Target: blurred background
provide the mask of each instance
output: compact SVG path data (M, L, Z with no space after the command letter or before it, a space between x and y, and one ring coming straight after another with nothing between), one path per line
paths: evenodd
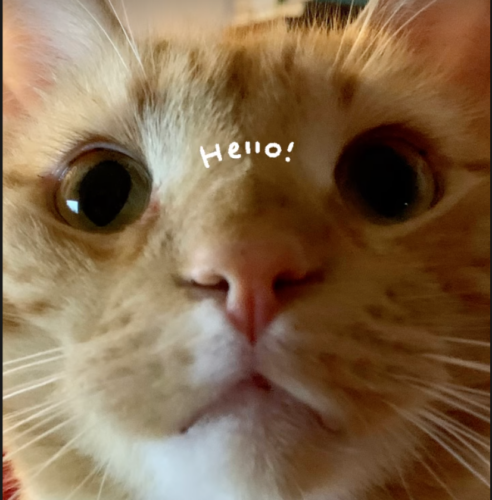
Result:
M323 12L335 9L343 11L348 10L352 7L359 9L367 3L367 0L322 0L310 1L288 0L224 0L225 3L232 4L231 11L234 12L233 17L233 22L240 24L281 17L297 17L307 13L316 11Z
M152 0L141 0L133 4L136 8L134 12L137 16L146 12L142 7L147 6L162 13L160 25L164 30L170 32L185 20L187 26L192 25L202 29L213 29L218 26L250 24L254 24L279 18L320 17L325 16L336 10L343 15L351 11L355 13L365 5L368 0L322 0L310 1L288 0ZM131 0L126 0L127 7L132 8Z

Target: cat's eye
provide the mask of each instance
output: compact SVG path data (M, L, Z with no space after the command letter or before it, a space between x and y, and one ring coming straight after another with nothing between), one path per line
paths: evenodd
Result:
M379 223L398 223L420 214L429 209L435 203L438 192L436 180L424 153L409 143L396 137L372 136L368 135L353 142L344 152L336 168L335 176L338 187L344 199L373 221Z
M117 232L137 220L144 212L149 204L152 187L152 180L146 167L126 153L111 147L98 146L82 152L61 169L55 196L56 209L66 223L73 227L87 231L100 232Z

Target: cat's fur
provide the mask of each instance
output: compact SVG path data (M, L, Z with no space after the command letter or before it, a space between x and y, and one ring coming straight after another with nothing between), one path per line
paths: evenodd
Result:
M449 500L485 500L490 489L476 476L489 477L486 462L489 427L479 415L488 414L489 364L489 86L489 2L443 0L414 15L428 3L371 2L365 17L345 30L290 32L280 25L250 33L230 31L218 38L174 42L152 39L138 41L138 59L108 7L84 0L8 1L6 15L12 29L11 62L6 66L4 160L4 287L3 304L5 444L21 484L23 500ZM443 185L442 199L432 209L406 222L380 227L352 209L336 188L333 170L344 147L358 135L383 125L406 127L425 150ZM66 152L92 137L105 138L144 158L155 180L153 199L145 216L121 233L104 235L72 229L55 217L48 199L54 188L52 174ZM253 346L224 319L224 290L208 290L195 297L182 282L200 249L238 259L243 241L256 242L261 256L268 260L269 246L292 245L322 278L278 290L283 309ZM229 143L249 141L295 143L290 161L251 155L235 161L226 156ZM273 392L261 395L249 387L220 399L220 395L248 373L251 365L274 384ZM205 169L198 148L211 152L220 143L224 159ZM183 435L180 430L218 396L220 401L205 418ZM340 429L334 433L321 426L308 405ZM109 34L112 44L82 7L82 2Z

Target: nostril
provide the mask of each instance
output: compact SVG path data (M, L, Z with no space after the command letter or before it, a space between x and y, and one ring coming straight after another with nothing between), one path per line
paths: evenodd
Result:
M273 285L274 290L277 291L284 289L299 286L303 286L318 283L323 280L323 275L321 271L313 271L315 272L306 273L302 275L287 272L281 274L274 280Z
M229 291L229 283L227 279L221 274L214 271L214 270L205 268L196 270L188 275L186 282L191 286L196 288L214 290L218 290Z
M301 274L289 271L278 274L273 283L274 291L288 286L292 286L300 283L305 279L305 274Z
M201 281L197 281L193 279L189 281L190 285L204 289L223 291L228 292L230 287L229 283L226 279L222 278L218 278L215 280L210 280L206 282Z

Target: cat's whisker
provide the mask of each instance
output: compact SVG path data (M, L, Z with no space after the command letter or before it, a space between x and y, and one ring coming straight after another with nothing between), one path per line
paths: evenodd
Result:
M424 455L420 452L416 450L411 451L412 455L416 458L418 463L426 469L427 471L443 489L445 491L446 491L452 500L458 500L452 492L449 487L445 482L426 460L426 458L434 463L435 467L439 467L439 463L435 459L429 452L429 451L424 448L423 451ZM399 435L394 434L394 439L399 439Z
M105 29L90 10L85 6L81 0L75 0L80 6L92 19L96 25L106 37L116 53L122 64L129 73L130 69L127 64L125 60L118 49L115 43L111 37Z
M438 1L436 0L432 0L425 5L408 18L406 20L400 27L391 33L391 38L384 43L379 47L380 51L382 52L386 51L391 43L399 36L402 31L406 28L433 5ZM397 16L399 13L400 8L396 8L385 24L382 29L386 29ZM404 7L406 2L401 2L399 7ZM365 64L363 69L364 71L368 63Z
M439 387L439 391L453 397L479 409L483 410L490 414L490 400L489 404L480 402L470 396L466 396L453 389L449 388Z
M27 408L25 408L22 410L15 411L9 412L4 409L4 417L3 415L4 420L11 420L33 412L42 408L46 408L52 404L51 402L44 402L46 403L37 404Z
M436 482L449 496L453 500L459 500L453 493L448 485L431 466L426 459L431 460L436 466L440 466L439 465L428 451L424 449L425 456L417 450L411 450L412 455L416 458L418 464L422 466ZM397 438L396 434L394 437Z
M412 23L420 16L428 10L435 4L436 4L438 0L431 0L422 7L411 16L407 18L403 24L395 31L391 34L395 39L398 35ZM405 4L402 2L402 6Z
M61 380L61 376L57 376L53 377L49 377L40 382L37 383L9 393L3 396L3 402L17 396L30 392L37 389L40 389L49 385L57 382Z
M23 365L4 371L3 370L3 375L4 377L17 372L26 370L30 368L50 363L64 359L64 356L55 356L57 357L53 357L46 359L36 361Z
M15 449L13 452L9 452L5 455L3 460L4 462L9 461L20 452L26 449L54 433L65 426L71 423L75 420L75 416L71 418L66 420L58 424L42 434L37 436L33 439L20 447Z
M390 15L385 16L385 20L384 23L378 26L379 30L379 34L386 33L388 28L400 13L402 8L405 6L407 0L400 0L391 4L391 11ZM379 9L379 5L376 5L377 9L373 13Z
M443 386L451 388L457 390L457 391L475 395L483 397L487 399L490 399L490 390L482 390L468 387L447 382L442 384Z
M438 361L443 363L461 367L486 373L490 373L490 365L483 363L443 355L430 353L425 353L423 356L434 361Z
M27 429L22 432L13 434L13 440L15 441L20 439L32 433L33 432L43 428L51 422L55 421L60 418L60 415L62 415L62 411L58 411L53 414ZM7 435L9 433L4 430L3 435Z
M366 32L370 30L369 26L373 21L374 16L377 11L378 13L379 6L379 2L371 2L365 7L354 24L354 28L358 31L357 35L347 55L344 60L344 63L351 60L354 54L356 54L362 39L363 39Z
M129 46L133 53L142 71L144 77L146 77L145 69L142 62L141 58L137 50L135 42L133 38L134 37L130 38L127 27L123 23L120 18L113 4L112 0L107 0L113 13L121 28L127 41ZM121 0L121 4L126 13L126 8L123 0ZM128 19L127 17L127 24L129 27Z
M137 53L138 59L142 68L144 74L145 76L145 72L140 53L139 54L136 41L132 30L131 25L129 18L125 0L120 0L120 1L125 19L126 23L126 27L132 42L134 48Z
M422 410L425 414L429 413L440 419L445 421L450 426L459 433L463 436L466 437L475 443L489 451L490 449L490 439L484 436L463 424L457 420L449 416L445 413L434 408L426 408L428 409Z
M37 477L47 468L71 449L74 443L78 441L82 437L85 435L85 430L77 435L69 441L63 446L49 459L40 467L34 471L32 475L29 476L31 480L35 479Z
M464 437L466 437L472 442L489 451L490 451L490 439L483 436L462 424L458 421L437 410L430 409L422 410L423 416L430 414L435 418L443 421L458 433Z
M334 61L334 66L338 66L337 65L339 61L341 51L344 45L347 34L350 30L344 29L342 33L342 34ZM348 16L349 20L352 18L353 11L355 0L351 0Z
M394 404L389 403L393 410L406 420L417 428L438 444L460 463L464 467L478 479L488 487L490 487L490 482L484 477L469 463L464 459L464 457L451 447L443 438L436 433L436 429L432 426L430 430L420 419L414 417L408 412L395 406Z
M449 487L439 476L426 461L422 457L420 461L420 463L436 481L450 497L453 500L458 500L457 498L452 492Z
M98 473L98 469L94 469L91 473L89 473L85 479L64 499L66 500L71 500L77 492L78 492Z
M488 348L490 348L490 342L484 341L472 340L464 338L450 337L439 337L443 340L450 343L455 343L473 346Z
M52 413L54 409L59 407L65 404L65 401L53 404L48 407L18 422L12 426L2 429L3 434L6 434L26 425L26 424L43 416L48 413ZM42 425L47 422L43 420L35 427L30 428L29 431L34 430L38 426ZM55 412L55 414L50 417L48 421L52 419L61 412Z
M452 408L460 410L478 419L487 423L490 423L490 417L486 415L483 415L474 410L447 396L437 391L424 387L420 387L417 385L409 384L414 387L442 402L449 404ZM490 407L483 406L481 405L479 409L481 409L490 414Z
M418 388L422 387L435 390L436 392L447 394L478 408L485 410L486 412L490 412L490 403L488 404L490 397L490 392L483 391L482 393L476 394L460 390L459 386L454 386L446 384L437 384L421 380L416 377L401 375L403 376L396 376L397 379L409 382L411 382L413 387L417 387L414 385L418 383ZM465 392L465 394L461 393Z
M490 399L490 390L484 390L473 388L468 387L463 385L454 384L450 382L435 383L429 382L420 378L408 375L394 375L394 378L405 381L414 382L420 385L433 388L440 390L443 387L447 389L453 389L459 392L475 395L482 398L486 399Z
M486 456L482 456L477 450L469 445L463 444L467 442L460 439L458 439L454 436L438 426L438 428L433 430L451 447L454 447L455 451L460 454L461 458L468 460L468 463L477 465L478 469L486 468L490 471L490 463L487 459ZM477 460L479 463L475 464Z
M464 446L468 449L481 461L490 467L490 461L485 458L470 442L465 439L457 432L445 421L425 411L422 411L418 414L426 420L434 424L440 429L441 429L452 436Z
M360 27L360 30L350 48L348 53L345 57L342 64L346 65L350 60L354 53L356 53L359 45L361 42L361 40L368 29L367 24L368 26L368 21Z
M367 47L362 51L358 57L362 60L364 60L369 51L372 51L372 56L363 67L362 71L365 71L368 65L373 59L377 60L379 56L375 56L379 50L379 54L383 53L387 45L383 45L381 49L381 40L388 36L387 29L398 14L400 10L405 4L405 0L400 0L400 3L391 6L393 12L387 18L383 24L377 27L379 36L372 37ZM378 5L376 4L374 9L369 13L371 23L372 21L372 17L378 9Z
M402 486L409 500L415 500L411 493L410 488L405 478L405 475L397 460L395 460L394 463L395 468L400 480ZM391 446L387 446L386 440L382 440L381 444L385 449L388 456L391 456Z
M3 367L5 367L13 365L22 362L28 361L47 355L51 355L57 353L62 352L62 348L61 347L59 348L55 348L43 351L33 354L4 362L3 363Z
M96 500L101 500L102 498L102 494L104 487L108 474L109 470L109 466L107 465L105 468L104 472L100 485L97 498Z

